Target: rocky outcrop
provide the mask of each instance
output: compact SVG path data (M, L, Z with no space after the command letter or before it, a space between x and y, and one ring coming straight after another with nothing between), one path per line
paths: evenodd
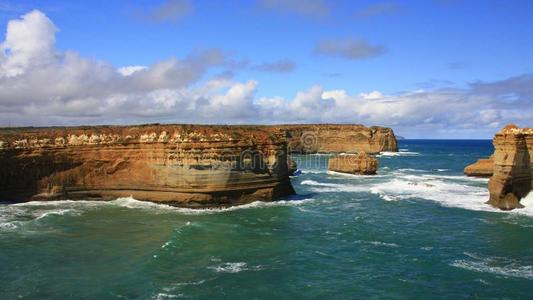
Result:
M240 204L258 200L269 201L278 197L294 193L288 174L287 143L283 133L264 127L181 125L146 125L142 126L111 126L89 127L0 129L0 200L13 201L71 199L109 200L124 196L132 196L137 199L168 203L183 206L203 206Z
M372 175L377 173L378 163L377 159L363 152L358 154L344 154L338 155L329 159L328 166L328 170L338 172L353 174L357 174Z
M398 151L398 147L396 138L392 129L378 126L366 127L362 125L309 124L311 125L279 125L270 127L277 131L287 131L288 144L290 152L305 153L355 153L364 152L373 154L385 151L395 152Z
M533 128L527 128L521 129L513 125L508 125L494 136L493 142L495 150L494 157L494 171L492 176L489 181L490 200L486 202L495 207L505 210L523 207L519 201L529 193L532 187L532 175L533 169L532 165L533 151Z
M478 161L466 167L465 166L464 173L465 175L473 177L489 178L493 175L494 163L494 156L490 156L492 157L479 159Z

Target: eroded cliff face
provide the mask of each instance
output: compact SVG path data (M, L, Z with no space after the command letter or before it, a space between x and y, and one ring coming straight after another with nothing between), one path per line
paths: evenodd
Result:
M488 203L495 207L506 210L523 207L519 202L521 198L525 197L531 191L532 185L532 175L533 169L532 165L533 151L533 128L527 128L520 129L513 125L508 125L494 136L493 142L495 150L494 157L494 171L492 176L489 181L489 186L490 198Z
M108 200L124 196L132 196L136 199L168 203L183 206L202 206L240 204L258 200L269 201L281 196L295 193L288 178L287 147L284 133L261 127L182 125L146 125L139 126L55 128L0 129L0 200L16 201L68 199L87 199Z
M494 157L492 156L488 158L482 158L477 161L469 166L465 167L464 171L465 175L475 177L488 178L492 176L493 175L494 163Z
M385 151L395 152L398 151L397 141L392 129L378 126L366 127L362 125L346 125L324 124L314 124L310 125L283 125L271 126L276 130L286 130L288 140L288 144L290 151L300 153L355 153L364 152L373 154Z

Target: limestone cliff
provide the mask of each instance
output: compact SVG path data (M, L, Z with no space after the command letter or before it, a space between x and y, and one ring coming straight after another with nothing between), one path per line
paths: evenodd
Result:
M14 201L66 199L93 199L106 200L124 196L132 196L137 199L188 206L224 205L245 203L257 200L269 201L281 196L294 193L288 174L286 141L284 134L263 127L182 125L145 125L141 126L109 126L89 127L0 129L0 199Z
M293 152L302 153L356 153L363 152L375 154L384 151L389 151L394 152L398 151L397 141L392 129L378 126L366 127L362 125L317 124L311 124L309 125L282 125L272 126L272 128L278 131L283 130L287 132L289 150Z
M494 163L494 157L492 156L488 158L484 158L480 159L474 163L466 167L465 167L464 171L465 175L475 177L489 178L493 175Z
M359 174L372 175L377 173L378 163L377 159L363 152L358 154L344 154L338 155L329 159L328 166L328 170L338 172L353 174Z
M492 176L489 181L489 186L490 198L488 203L495 207L506 210L522 207L519 201L529 193L532 187L532 175L533 169L532 165L533 151L533 128L528 128L520 129L513 125L508 125L494 136L493 142L495 150L494 157L494 171Z

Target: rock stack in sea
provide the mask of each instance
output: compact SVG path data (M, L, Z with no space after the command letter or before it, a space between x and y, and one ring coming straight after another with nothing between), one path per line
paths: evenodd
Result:
M343 154L332 157L329 160L328 166L328 170L336 172L346 173L351 174L357 174L372 175L377 173L378 163L377 159L368 154L363 152L356 154Z
M493 175L494 163L494 158L495 157L491 156L488 158L482 158L477 161L474 163L465 167L464 171L465 175L473 177L489 178Z
M508 210L523 207L520 203L520 199L526 196L532 190L533 170L532 164L533 158L533 128L523 128L521 129L514 125L508 125L496 134L493 140L495 150L494 155L494 169L493 174L489 181L490 200L486 203L503 210Z

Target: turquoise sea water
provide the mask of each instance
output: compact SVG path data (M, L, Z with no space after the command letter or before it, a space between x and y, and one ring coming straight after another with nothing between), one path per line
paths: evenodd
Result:
M490 298L529 299L533 296L533 196L522 201L527 208L511 212L499 212L484 204L488 197L486 186L487 180L467 178L461 174L464 166L492 152L491 141L425 141L403 140L400 144L401 152L380 154L380 170L377 176L352 176L327 173L327 155L295 156L304 173L292 180L299 195L274 203L259 203L219 210L191 210L141 202L127 197L104 203L60 201L48 203L0 204L0 299L177 299L181 298L222 299L367 299L437 299Z

